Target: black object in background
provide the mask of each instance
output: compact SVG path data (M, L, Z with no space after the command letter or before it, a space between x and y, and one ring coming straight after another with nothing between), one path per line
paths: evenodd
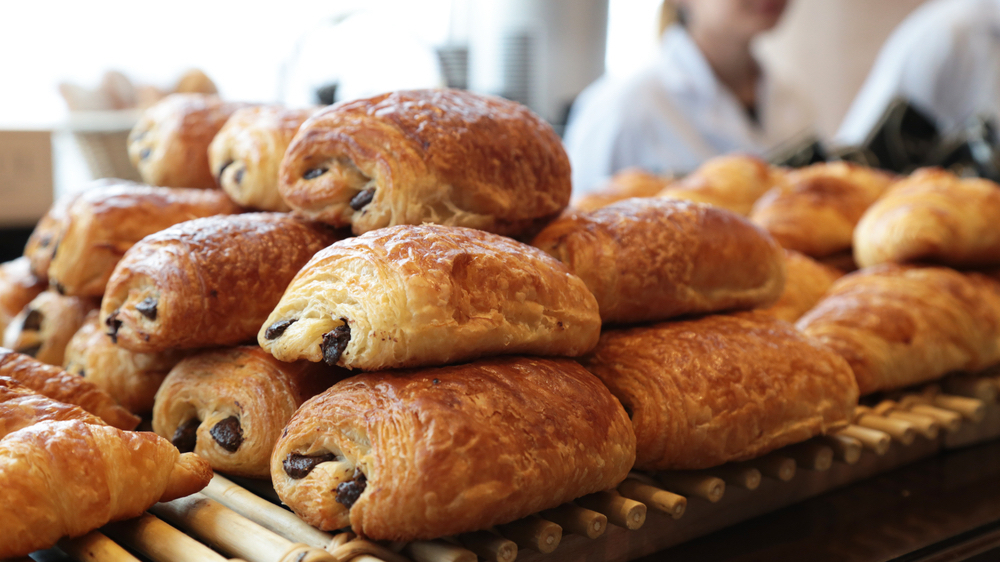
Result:
M33 227L8 227L0 229L0 262L7 262L21 256L28 238L33 230Z
M919 167L929 165L931 155L941 143L941 138L936 125L928 116L905 100L896 98L890 104L881 118L865 140L861 148L874 157L873 164L879 168L900 173L908 173Z
M766 158L772 165L794 168L799 168L829 160L827 153L818 137L814 135L810 135L803 137L797 138L783 144L772 151Z

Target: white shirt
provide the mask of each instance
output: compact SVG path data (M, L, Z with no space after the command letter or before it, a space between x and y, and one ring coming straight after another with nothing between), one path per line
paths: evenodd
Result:
M683 27L675 25L664 34L658 59L653 66L626 80L618 80L605 76L584 90L574 103L564 140L572 164L574 192L578 194L592 191L618 170L634 166L657 173L690 171L711 157L732 152L740 152L760 155L812 129L813 113L809 104L787 86L765 79L759 81L757 96L759 124L752 121L743 106L731 91L719 82L706 59Z
M896 97L904 98L933 119L942 133L952 133L971 117L978 115L1000 118L1000 0L938 0L927 3L916 10L901 23L883 46L867 79L847 114L836 137L837 143L859 145L876 125L889 103Z

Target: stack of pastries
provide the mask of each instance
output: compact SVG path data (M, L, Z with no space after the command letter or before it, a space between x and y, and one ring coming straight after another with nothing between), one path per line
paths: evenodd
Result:
M427 539L496 526L619 484L631 470L688 470L745 460L847 425L861 394L935 378L941 369L976 369L1000 360L1000 290L991 277L909 265L884 265L843 277L851 251L874 254L990 267L994 249L972 230L938 251L886 250L899 236L873 240L867 217L897 194L894 177L841 163L788 171L748 156L719 157L679 181L634 171L619 176L604 195L570 203L569 161L552 127L518 103L456 90L398 91L323 108L295 109L227 103L213 96L172 96L149 110L131 134L130 153L147 185L108 180L55 204L33 233L22 259L0 267L0 314L10 346L57 366L45 393L57 399L86 384L128 425L151 413L153 429L180 459L197 459L226 474L270 479L282 501L309 523L326 530L350 527L361 536L389 540ZM855 320L875 308L898 324ZM46 541L86 531L75 527L54 530ZM981 247L957 251L954 245L973 238ZM941 360L932 369L913 358ZM86 419L64 430L82 432Z

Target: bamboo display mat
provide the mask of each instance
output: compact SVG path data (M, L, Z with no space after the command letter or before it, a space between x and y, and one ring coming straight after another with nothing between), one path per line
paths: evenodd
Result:
M1000 437L1000 378L993 376L955 377L939 385L897 395L872 406L859 406L852 424L832 435L784 448L756 460L701 471L646 474L634 473L614 491L598 493L496 528L430 541L379 543L357 538L351 532L327 533L316 530L277 503L276 496L267 481L231 481L218 474L201 493L167 503L156 504L141 518L110 524L83 537L61 541L57 547L76 560L88 562L120 562L140 560L134 554L155 562L218 562L229 560L256 562L476 562L478 558L490 562L614 562L632 560L938 453L943 449L961 447Z

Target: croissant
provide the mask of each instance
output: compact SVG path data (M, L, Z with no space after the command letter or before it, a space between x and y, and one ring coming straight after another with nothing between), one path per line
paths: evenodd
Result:
M208 146L232 113L248 104L225 102L215 95L192 93L170 94L146 110L128 136L128 154L133 164L138 170L144 182L153 185L169 187L217 188L208 160Z
M798 321L797 327L845 358L852 367L862 394L900 388L938 378L953 370L979 370L1000 361L1000 300L989 279L976 274L966 275L944 267L920 268L886 264L849 274L837 281L824 299Z
M369 373L346 379L305 403L290 421L271 457L272 480L280 499L310 524L328 530L350 525L355 533L374 539L397 540L429 539L502 524L593 492L612 489L626 477L634 459L634 439L625 411L599 381L572 360L513 357L488 359L462 365L413 371Z
M1000 265L1000 188L996 183L981 179L961 179L949 172L939 169L922 169L896 184L862 216L854 233L855 259L860 267L866 267L882 263L934 262L952 266L981 266Z
M281 164L279 189L283 199L301 215L338 226L351 225L355 235L391 225L433 223L471 227L511 236L525 235L567 207L571 193L569 160L555 131L543 120L519 103L461 90L442 89L392 92L371 98L345 102L323 109L304 123L290 145Z
M719 315L604 332L594 352L581 360L583 365L602 380L630 414L637 439L637 470L700 469L753 458L845 425L851 418L858 399L858 388L848 364L841 357L796 331L792 325L757 312Z
M776 301L781 293L785 278L784 261L781 248L763 231L738 215L709 205L662 198L634 198L615 203L592 212L568 212L545 228L531 243L566 264L570 271L581 278L598 301L602 321L606 323L628 323L663 320L679 315L766 306Z
M57 367L45 364L24 355L0 347L0 376L9 377L43 395L63 403L76 405L88 412L97 416L110 425L122 429L134 429L141 420L120 406L106 393L77 375L70 374Z
M798 251L813 257L824 257L851 249L854 229L864 212L882 195L895 179L892 175L878 170L845 162L817 164L787 173L787 182L768 191L754 205L749 219L766 230L785 248Z
M132 413L145 414L152 412L156 392L172 368L186 356L184 352L173 350L155 353L136 353L114 344L104 330L99 318L99 311L93 310L88 315L84 324L73 336L66 347L63 367L68 372L77 374L107 393L119 404Z
M83 324L88 313L97 308L97 301L91 298L62 296L52 291L44 291L37 296L9 323L4 332L3 345L51 365L62 366L65 350L70 339Z
M347 376L345 371L310 362L285 363L278 361L257 347L239 347L209 351L184 359L171 371L157 395L153 416L153 430L171 441L182 452L193 451L210 463L216 471L253 478L269 478L271 452L288 421L302 403Z
M762 311L776 318L793 323L820 301L836 280L843 276L843 272L825 265L802 254L791 250L785 250L785 259L787 275L783 292L776 303Z
M282 200L278 191L278 176L280 163L292 139L302 124L317 109L291 109L273 106L242 108L233 114L215 137L209 147L209 160L212 172L223 190L235 201L245 207L267 211L290 211L290 207Z
M317 252L338 238L324 226L306 223L285 214L252 213L203 218L181 223L145 238L130 249L118 264L109 281L101 309L101 320L116 343L131 351L143 353L238 344L252 339L299 269Z
M212 473L205 462L193 455L181 456L169 442L152 433L126 432L113 427L88 424L80 420L42 421L4 436L0 441L0 504L17 508L0 510L0 558L25 555L33 551L52 546L61 537L82 535L111 521L137 517L157 501L167 501L198 491L208 483Z
M655 196L674 181L672 177L655 175L637 168L629 168L616 173L604 187L596 191L572 199L570 206L573 210L584 211L593 211L619 201L635 197L651 197Z
M105 425L103 420L75 405L60 402L43 395L7 376L0 376L0 438L41 421L81 420L88 424Z
M61 232L57 240L58 251L54 251L48 270L49 282L63 294L101 297L104 293L106 284L116 264L130 247L144 237L180 222L211 215L240 213L241 209L222 192L179 188L153 187L120 180L104 180L77 196L66 211Z
M257 334L261 347L282 361L306 360L367 370L444 364L497 354L580 355L595 345L601 326L597 303L582 281L554 259L535 248L498 235L468 228L434 225L412 226L402 224L338 242L314 256L299 272Z
M30 271L30 260L24 256L0 265L0 335L19 312L45 289L45 284Z
M726 209L744 216L749 215L754 204L764 193L784 181L784 172L755 157L746 155L729 155L713 158L705 162L695 171L681 180L670 184L660 192L657 196L706 203Z

